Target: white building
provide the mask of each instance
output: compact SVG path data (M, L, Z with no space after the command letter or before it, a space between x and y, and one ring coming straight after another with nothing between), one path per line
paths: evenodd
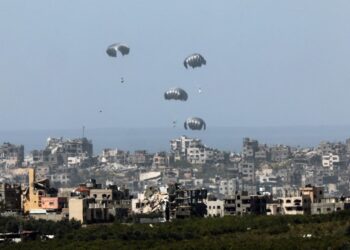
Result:
M139 180L141 181L145 181L154 180L159 181L161 178L161 172L157 171L150 171L148 172L140 173L139 176Z
M79 167L83 159L82 158L82 157L75 156L73 157L68 157L68 166L71 167Z
M224 215L224 201L222 200L217 200L213 201L207 200L206 202L207 208L207 212L206 217L223 217Z
M195 147L202 144L201 140L197 139L189 138L185 136L181 136L180 138L176 139L170 141L172 151L175 152L175 160L180 160L186 157L187 149L190 147Z
M333 169L334 162L335 163L339 163L340 162L340 158L339 155L335 155L331 153L327 154L322 156L322 163L323 167Z
M305 212L310 211L311 203L311 201L310 196L306 195L301 195L303 196L297 196L280 198L281 209L281 213L287 215L303 215Z
M274 175L269 175L271 176L265 175L259 175L258 178L260 184L277 184L277 177Z

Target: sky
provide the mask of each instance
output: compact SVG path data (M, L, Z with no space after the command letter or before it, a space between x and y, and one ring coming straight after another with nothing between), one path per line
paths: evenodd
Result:
M350 125L350 63L350 1L346 0L223 0L219 1L203 0L178 0L174 1L154 0L105 1L87 0L2 0L0 7L0 130L33 129L68 129L79 128L132 127L170 127L175 120L181 125L187 117L196 116L203 118L210 127L290 126L305 125L309 126ZM163 94L169 87L181 87L189 93L188 102L164 101ZM110 58L105 51L109 44L122 41L130 46L130 54L124 57ZM200 53L207 59L207 65L201 68L186 70L183 66L184 58L194 52ZM125 79L124 83L119 82L121 77ZM203 93L198 93L200 87Z

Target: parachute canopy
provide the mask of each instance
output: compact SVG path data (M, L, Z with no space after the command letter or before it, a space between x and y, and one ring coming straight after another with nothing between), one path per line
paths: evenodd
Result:
M123 56L129 54L130 48L126 45L120 43L116 43L111 45L107 48L106 52L109 56L113 57L117 57L117 52L119 51Z
M164 98L167 100L177 100L186 101L188 99L188 95L185 90L184 90L180 88L172 88L168 90L164 93Z
M192 130L199 130L206 129L206 124L203 119L195 117L191 117L186 120L184 124L184 128L187 130L188 128Z
M185 58L184 63L185 68L187 69L188 67L189 66L193 68L200 67L203 65L206 65L206 61L202 55L197 53L195 53Z

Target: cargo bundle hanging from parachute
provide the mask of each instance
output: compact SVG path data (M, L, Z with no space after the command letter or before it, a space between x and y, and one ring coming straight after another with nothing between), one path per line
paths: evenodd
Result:
M167 100L175 100L186 101L188 99L188 95L185 90L184 90L180 88L172 88L168 90L164 93L164 98Z
M107 55L111 57L117 57L118 53L122 55L123 56L128 55L130 51L130 49L127 45L120 43L116 43L109 46L108 47L106 51ZM123 83L125 81L123 76L120 77L120 82ZM122 69L121 71L123 71Z
M189 65L190 67L194 68L193 69L197 67L202 67L200 66L206 65L206 61L204 57L200 54L199 53L195 53L185 58L184 62L184 66L187 70Z
M203 119L196 117L193 117L189 118L185 121L184 126L185 129L198 130L206 129L206 124Z

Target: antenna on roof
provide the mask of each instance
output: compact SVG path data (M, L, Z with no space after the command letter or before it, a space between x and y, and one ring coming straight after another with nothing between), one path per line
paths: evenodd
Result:
M82 138L85 138L85 126L83 126L82 129Z

